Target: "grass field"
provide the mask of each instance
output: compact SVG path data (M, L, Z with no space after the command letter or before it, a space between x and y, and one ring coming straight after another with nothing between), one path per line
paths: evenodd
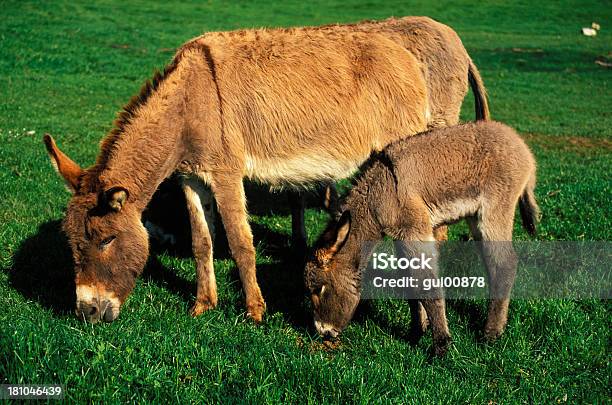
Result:
M301 285L301 272L286 254L291 223L282 199L273 199L252 217L258 245L258 272L269 310L265 323L257 327L247 320L235 264L223 256L215 261L220 297L219 308L193 320L187 313L195 293L195 268L193 259L165 252L155 254L148 269L114 323L91 326L72 316L71 258L58 227L69 196L48 161L40 138L45 131L55 135L61 147L84 166L94 162L99 139L110 129L115 114L156 67L162 67L182 42L205 31L248 27L308 25L405 15L429 15L455 28L482 73L489 92L493 116L524 132L540 163L537 196L544 214L538 240L611 240L612 71L594 61L612 62L612 8L608 2L586 1L448 1L330 1L188 2L156 4L144 1L46 2L3 1L0 23L0 365L0 383L60 383L66 386L68 399L81 401L138 402L345 402L600 403L611 402L610 305L607 301L513 300L507 332L496 344L483 344L479 331L484 321L486 301L449 302L449 324L455 342L445 359L429 358L430 336L414 347L407 342L409 314L407 302L374 302L362 307L335 350L327 350L311 329ZM317 208L307 212L309 239L315 239L327 218ZM603 28L593 39L579 33L594 20ZM472 120L472 101L467 98L462 119ZM459 225L450 230L456 240L466 229ZM517 238L528 238L517 226Z

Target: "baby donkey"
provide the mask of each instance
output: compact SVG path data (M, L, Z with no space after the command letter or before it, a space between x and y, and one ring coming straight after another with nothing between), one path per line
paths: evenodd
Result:
M365 163L343 205L344 211L339 220L331 222L318 241L305 269L305 282L313 300L315 328L321 335L335 337L348 324L360 299L362 266L368 263L362 250L364 242L378 240L383 234L404 242L407 255L415 254L416 249L430 249L429 256L436 256L433 229L466 218L473 238L482 241L481 251L489 276L490 302L485 329L485 338L494 339L502 333L506 324L510 293L516 273L517 258L511 243L515 209L518 200L523 225L530 234L534 235L539 211L534 195L536 165L532 153L514 130L500 123L489 121L481 121L448 128L434 130L395 142ZM442 291L438 290L410 302L413 330L420 337L429 323L432 329L435 353L440 356L446 352L450 339ZM435 263L431 272L420 274L425 278L436 278Z

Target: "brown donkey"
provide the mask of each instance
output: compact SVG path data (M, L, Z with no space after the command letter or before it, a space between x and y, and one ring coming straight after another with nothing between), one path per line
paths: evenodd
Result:
M50 136L45 136L45 143L55 165L74 194L68 206L64 225L74 256L77 290L77 314L90 321L113 320L118 316L120 307L134 286L136 277L142 270L148 255L147 233L141 222L141 214L159 184L173 172L184 173L184 190L188 201L197 269L197 297L192 312L195 316L216 305L217 297L212 258L212 243L202 205L205 183L213 191L245 292L248 314L256 321L262 320L265 304L256 279L253 240L248 222L242 179L246 177L275 186L292 185L343 178L352 173L370 154L404 135L423 131L435 120L422 64L402 46L381 34L326 28L248 30L207 34L184 44L162 74L157 74L125 108L115 123L115 129L104 139L95 165L85 171L59 150ZM463 76L475 77L477 73L470 61ZM478 87L476 95L484 96L484 90Z
M429 250L427 257L436 257L433 229L442 224L450 224L463 218L467 219L474 238L482 241L483 257L489 274L491 302L484 333L488 339L501 335L506 324L510 292L514 282L517 260L511 243L515 208L518 200L524 227L534 234L538 210L534 195L536 164L530 150L513 129L499 123L482 121L449 128L439 129L395 142L366 162L346 200L344 212L338 222L332 221L318 242L313 254L306 266L305 281L313 302L315 325L320 334L334 337L348 324L360 299L362 266L366 263L363 242L376 240L385 235L404 242L407 257L417 256L417 249ZM428 316L432 329L435 353L443 355L450 340L443 297L439 290L420 300L425 312L416 301L411 301L412 321L419 338L424 331ZM430 271L423 269L422 278L436 278L435 263Z

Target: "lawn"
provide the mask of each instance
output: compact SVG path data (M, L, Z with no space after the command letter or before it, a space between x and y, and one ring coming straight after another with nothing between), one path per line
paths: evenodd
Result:
M611 240L612 70L595 62L612 63L612 6L598 1L453 1L333 1L183 2L156 4L144 1L48 2L3 1L0 29L0 319L0 383L61 383L71 401L148 402L349 402L592 403L611 402L610 327L611 306L607 300L513 300L506 334L494 344L483 343L481 333L486 307L485 300L449 302L448 317L454 344L445 359L430 358L431 336L414 347L407 341L409 314L407 302L366 302L334 351L325 347L311 328L301 284L301 272L288 255L290 220L282 196L262 195L263 203L252 217L258 252L258 272L269 311L263 325L255 326L246 317L235 263L221 253L215 261L220 300L218 308L194 319L187 314L195 294L195 263L190 257L174 252L157 251L115 323L91 325L76 320L72 312L71 258L59 226L69 195L49 163L40 138L45 131L54 134L60 146L85 167L94 162L100 138L110 129L115 114L156 67L163 67L180 43L203 32L249 27L312 25L405 15L428 15L455 28L480 70L489 93L493 117L517 128L525 135L539 162L539 181L536 193L544 214L538 240ZM308 237L312 243L328 217L314 207L307 212ZM579 29L596 21L603 27L596 37L582 36ZM471 95L465 101L462 119L473 119ZM451 227L452 240L466 233L464 225ZM516 225L518 239L528 238Z

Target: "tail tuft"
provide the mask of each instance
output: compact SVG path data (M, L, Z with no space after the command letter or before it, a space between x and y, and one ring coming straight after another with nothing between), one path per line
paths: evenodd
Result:
M470 59L468 73L468 78L470 86L474 95L476 120L490 120L490 114L485 86L479 72L474 64Z
M521 196L519 200L519 208L523 226L528 233L532 236L536 235L537 229L537 224L540 215L540 211L533 192L533 186L528 185Z

